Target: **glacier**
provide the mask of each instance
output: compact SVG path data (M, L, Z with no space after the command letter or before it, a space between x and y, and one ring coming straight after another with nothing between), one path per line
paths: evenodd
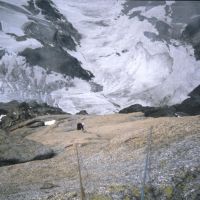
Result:
M90 80L84 80L78 77L71 77L56 71L50 71L38 65L32 66L25 60L27 59L18 54L27 48L33 49L42 48L44 44L36 38L27 38L26 40L18 41L12 35L6 33L12 33L18 36L24 37L23 25L30 20L30 16L33 18L32 14L26 8L27 0L13 1L2 1L10 3L22 9L20 12L12 10L8 7L2 6L0 0L0 20L2 28L0 32L0 49L6 52L2 57L0 61L0 101L5 102L15 99L21 101L35 100L47 103L61 108L65 111L73 114L83 109L92 114L103 114L117 112L121 109L130 105L137 103L144 105L153 106L172 105L180 102L187 98L187 94L200 84L200 62L195 58L194 49L192 45L182 40L180 36L188 23L194 18L200 16L199 11L186 13L183 21L177 20L176 9L180 9L180 5L175 6L180 2L170 1L151 4L142 2L132 4L130 0L79 0L75 1L71 0L53 0L55 7L73 26L81 36L80 41L73 40L76 44L76 48L70 49L67 47L63 48L65 51L80 62L83 69L90 72L95 76ZM36 17L44 21L46 20L41 11ZM55 45L51 43L47 45Z

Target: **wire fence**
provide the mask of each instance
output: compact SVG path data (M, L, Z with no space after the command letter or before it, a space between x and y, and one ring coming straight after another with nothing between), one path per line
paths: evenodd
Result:
M76 155L77 163L77 167L79 178L80 190L80 194L81 200L84 200L89 199L89 194L86 193L86 189L89 188L89 183L90 185L92 181L92 177L90 177L91 173L90 174L84 161L84 160L83 156L79 150L79 148L77 144L74 145ZM144 162L144 167L141 183L141 198L139 199L144 200L145 198L145 187L147 182L150 183L151 181L150 175L151 167L151 155L153 139L152 136L153 132L153 128L152 126L148 132L146 140L147 140L146 145L147 143L146 148L145 153L146 151L146 156ZM108 150L109 155L112 156L112 155ZM84 180L83 178L84 176Z

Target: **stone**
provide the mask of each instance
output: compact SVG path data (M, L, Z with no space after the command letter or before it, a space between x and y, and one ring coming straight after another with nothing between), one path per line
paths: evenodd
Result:
M81 110L80 112L76 113L76 115L88 115L87 111L85 110Z
M12 135L0 129L0 167L3 166L10 165L27 162L34 160L42 160L54 157L56 155L55 154L52 149L34 141L29 140L22 137L18 135Z
M44 121L35 121L27 126L30 128L35 128L43 126L45 126L45 125Z
M43 186L39 189L51 189L57 187L59 186L57 185L56 185L50 182L44 182Z

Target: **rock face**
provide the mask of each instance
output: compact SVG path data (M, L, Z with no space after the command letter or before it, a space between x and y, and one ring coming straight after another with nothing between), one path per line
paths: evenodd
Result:
M36 65L41 66L48 70L60 73L69 76L73 78L76 77L81 78L85 80L89 80L93 77L92 73L89 72L80 67L80 65L79 61L60 48L52 47L47 45L47 46L41 48L33 49L26 48L22 53L21 51L20 55L26 57L27 62L34 66Z
M187 113L189 115L199 115L200 113L200 84L198 87L194 89L191 93L190 93L187 95L191 97L187 99L182 102L181 104L175 105L175 107L177 111Z
M200 113L200 85L190 93L187 95L191 98L189 98L185 100L180 104L172 105L174 106L157 107L153 107L143 106L139 104L132 105L119 111L119 113L126 113L139 112L143 112L147 117L149 116L154 117L173 116L186 115L199 115Z
M25 0L14 1L4 0L0 2L0 32L1 36L0 45L0 94L0 102L7 102L12 100L23 101L28 101L35 100L39 102L45 102L51 105L55 103L56 100L51 93L61 89L66 90L70 87L75 87L74 82L77 80L85 83L89 85L88 81L92 79L94 76L91 72L83 68L81 61L74 57L73 52L75 52L80 43L81 35L61 12L57 8L54 1L48 0Z
M45 103L41 104L39 104L36 102L24 103L26 102L20 103L16 101L12 101L8 103L0 103L0 114L3 114L7 116L3 117L0 123L0 127L4 129L7 129L20 122L33 118L37 116L47 115L54 114L66 114L59 108L57 108L49 106ZM42 122L38 122L40 123L41 126L42 124Z
M51 158L55 155L53 151L49 148L41 144L24 138L19 136L13 136L7 133L0 129L0 167L3 166L26 162L34 160L41 160Z
M195 56L197 60L200 60L200 41L199 37L200 31L199 24L200 26L200 17L198 16L191 20L191 21L185 28L182 33L182 38L188 42L191 43L194 49Z
M39 41L44 45L40 48L32 49L28 48L18 54L24 56L29 64L33 66L37 65L42 67L48 70L56 72L70 76L74 78L75 77L81 78L85 80L89 80L94 76L90 72L82 68L80 62L69 54L67 52L64 48L71 50L76 50L76 46L79 41L81 37L77 31L57 9L51 0L36 0L35 2L31 0L25 8L29 10L33 15L29 17L31 21L24 25L24 30L26 37L30 37L35 39ZM36 17L40 9L46 20L46 22L42 21Z
M74 114L85 109L90 113L101 114L117 112L120 106L131 105L141 101L148 106L169 105L180 103L193 88L197 86L199 78L199 65L195 58L191 45L195 48L195 55L198 55L199 37L199 16L200 4L195 2L177 1L173 2L163 1L139 1L127 0L121 1L113 0L102 3L102 0L84 0L83 2L58 0L1 0L0 5L0 28L1 32L0 51L0 101L5 102L13 100L24 101L35 100L53 105L58 104L64 109ZM175 81L178 73L180 81ZM119 38L111 37L118 34ZM116 42L120 42L115 49ZM86 100L76 101L80 98ZM125 31L127 37L123 37ZM186 59L182 63L182 57ZM105 37L101 38L103 33Z
M162 107L153 107L143 106L139 104L135 104L131 106L123 109L118 112L121 113L127 113L138 112L142 112L144 113L146 117L161 117L168 116L170 117L175 116L176 110L172 105L172 107L168 106Z
M88 71L83 69L79 61L66 52L69 50L76 50L76 45L79 44L81 36L78 32L72 25L56 8L54 4L51 0L30 0L21 7L18 7L17 5L4 1L0 3L3 9L8 9L15 12L24 17L28 17L28 21L23 24L23 28L24 35L22 36L14 32L5 33L12 37L17 41L27 41L30 37L38 41L42 44L42 47L33 49L29 48L26 48L18 53L21 56L25 57L27 62L32 66L38 66L42 67L51 71L58 72L67 75L71 77L77 77L85 80L89 80L94 76ZM0 24L0 30L4 31L4 30ZM0 60L2 56L3 52L0 52ZM42 15L44 19L43 19L37 15Z

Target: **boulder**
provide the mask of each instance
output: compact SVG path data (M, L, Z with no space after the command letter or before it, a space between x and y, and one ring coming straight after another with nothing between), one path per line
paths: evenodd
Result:
M45 126L45 125L44 121L34 121L33 123L26 125L30 128L35 128L43 126Z
M34 141L29 140L18 135L19 136L13 135L11 135L0 129L0 166L3 166L15 164L22 163L34 160L41 160L51 158L56 154L51 149L41 144Z
M81 110L80 112L76 113L76 115L88 115L87 111L85 110Z

